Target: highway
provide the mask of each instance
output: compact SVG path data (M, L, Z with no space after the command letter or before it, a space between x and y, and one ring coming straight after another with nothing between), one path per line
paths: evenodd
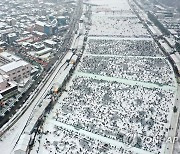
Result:
M63 70L66 62L66 55L65 57L58 66L55 70L51 75L47 82L45 84L41 83L38 87L38 89L41 89L38 94L33 101L33 94L34 96L36 92L37 94L37 91L36 91L31 95L32 97L29 101L31 102L32 101L31 105L30 105L26 111L17 121L11 128L11 129L7 131L4 135L5 136L9 137L5 139L5 142L2 142L0 145L0 149L3 150L3 154L9 154L13 152L13 148L14 148L17 142L23 131L30 119L38 104L41 103L42 100L46 95L51 88L52 85L54 80L59 73ZM6 136L9 134L10 134L10 136ZM8 146L9 148L7 149L6 147Z
M62 71L66 65L63 64L65 64L69 54L68 49L70 46L72 42L74 34L74 30L80 18L82 10L82 0L77 1L77 8L74 14L74 17L71 22L69 30L65 37L64 42L61 48L60 50L59 48L59 53L63 51L64 55L62 57L56 56L49 65L49 67L46 71L46 75L44 78L32 94L24 105L24 107L28 107L27 108L25 112L20 110L19 117L14 121L9 122L11 123L7 123L6 128L3 127L0 132L5 134L1 137L0 147L1 151L1 153L6 154L8 154L13 153L13 149L17 143L26 125L27 125L33 114L33 113L38 105L42 101L49 91L54 83L56 78Z
M56 55L50 62L47 66L46 68L46 72L49 71L49 70L52 66L58 59L60 54L63 52L65 52L65 53L69 50L73 40L74 34L76 30L78 22L76 21L79 21L80 18L82 13L82 0L78 0L77 5L78 6L74 13L74 18L72 18L72 19L69 25L70 25L68 32L66 33L64 37L64 41L61 47L59 48L57 53L56 54Z

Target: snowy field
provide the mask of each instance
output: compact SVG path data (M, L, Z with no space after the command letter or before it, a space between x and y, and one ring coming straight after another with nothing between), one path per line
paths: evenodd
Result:
M180 125L179 126L178 124L176 135L177 138L178 136L178 140L175 144L174 147L173 154L179 154L180 152ZM180 124L180 117L179 116L178 123L179 124Z
M147 31L141 23L140 23L138 18L136 17L124 17L120 16L120 17L112 15L110 16L106 15L94 14L92 16L92 23L91 28L89 32L89 36L107 36L126 37L150 37L150 36Z
M158 143L146 141L147 137L158 137L163 140L168 134L169 123L171 119L171 117L174 99L174 90L166 90L155 88L147 88L137 85L131 85L115 82L102 80L94 78L83 77L74 75L72 81L68 87L68 92L64 93L62 97L61 97L52 114L52 119L48 122L55 121L55 125L53 129L60 125L67 129L72 130L71 127L76 130L81 130L92 133L90 136L99 135L106 138L103 141L110 144L109 150L112 150L113 141L117 141L120 145L127 144L125 138L126 134L133 132L137 135L137 139L133 146L136 148L155 153L162 152L164 145L163 141L158 140ZM66 141L68 145L70 144L74 146L75 143L72 144L72 137L75 136L71 134L69 140L63 140L66 138L62 134L66 131L58 129L55 133L60 135L60 143ZM93 145L88 152L93 153L92 149L96 148L97 145ZM78 145L81 140L77 134ZM86 150L88 149L81 145L82 150ZM95 141L92 139L87 139L91 142ZM84 138L87 138L86 133L85 134Z
M127 4L127 0L85 0L85 2L86 2L93 5L94 7L92 9L94 12L94 9L99 9L103 8L108 9L112 11L117 11L121 10L126 11L132 10L131 9L128 3Z
M103 56L95 56L97 55L91 56L85 56L82 60L79 66L78 72L89 73L97 75L112 77L130 80L136 81L140 81L145 82L158 84L162 86L167 85L173 86L174 85L174 81L173 77L174 75L173 71L169 65L168 64L167 60L163 58L153 58L133 57L121 57L113 56L115 57ZM163 79L162 77L163 74Z
M115 0L110 1L106 0L95 0L97 1L91 0L93 1L89 2L95 5L92 9L93 12L91 22L92 20L91 27L89 32L89 36L104 36L123 37L150 37L146 29L140 21L133 12L130 7L127 1L128 0L123 0L119 1Z
M115 17L128 18L137 18L137 16L131 12L133 11L131 10L114 10L116 11L109 9L107 9L103 7L99 7L100 6L96 7L93 7L92 9L94 13L92 14L94 15L98 15L102 16L100 15L106 16L110 16L111 18L111 16Z
M119 154L125 152L129 154L133 153L128 149L124 149L120 144L118 145L113 145L109 144L106 140L103 140L106 138L101 138L101 137L97 135L93 135L84 131L79 131L79 130L67 125L58 123L58 122L53 119L52 118L49 122L48 127L44 128L42 139L40 143L36 143L37 148L39 144L41 145L39 151L39 153L48 154L50 153L55 154L59 153L62 154L98 154L102 153L113 154ZM32 151L31 153L36 153L36 151Z
M165 150L166 146L165 140L168 136L170 131L173 114L173 109L176 96L176 85L173 71L166 58L159 49L143 25L131 10L127 0L87 0L84 2L93 4L92 9L92 25L91 25L87 44L85 48L84 54L73 76L58 101L53 110L47 117L47 119L42 129L42 136L38 140L35 147L31 153L48 154L50 153L55 154L59 153L66 154L145 154L163 154ZM133 140L129 140L128 134L134 134L137 136ZM156 141L152 140L149 142L149 138L157 139Z
M136 38L131 38L125 39L127 38L120 39L122 38L117 38L101 37L103 38L95 37L90 37L86 46L86 53L91 54L109 55L109 54L113 55L130 56L149 56L154 57L163 56L163 55L160 51L160 50L153 40L148 38L149 39L140 38L142 39Z

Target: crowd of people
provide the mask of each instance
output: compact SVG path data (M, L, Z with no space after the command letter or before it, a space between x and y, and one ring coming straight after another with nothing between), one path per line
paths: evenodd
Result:
M109 144L105 142L103 142L79 133L78 132L66 129L59 126L55 126L54 128L53 135L62 139L55 142L46 140L46 142L44 145L48 151L52 151L53 154L59 153L64 154L99 154L103 153L110 154L117 154L121 153L128 154L132 154L132 151L127 149L125 149L122 147L117 147Z
M113 55L128 56L152 56L150 57L162 56L157 46L153 40L145 40L133 39L135 40L129 39L130 40L124 39L96 39L90 38L88 41L86 48L86 53L95 54Z
M156 152L162 148L162 143L157 143L153 142L151 143L146 143L145 137L151 137L155 135L163 139L167 135L169 128L169 123L173 107L173 102L174 92L170 90L166 91L161 89L153 88L145 88L141 86L136 85L132 86L116 82L112 82L94 79L92 78L78 77L73 79L70 88L67 93L63 95L59 101L59 106L56 108L57 110L56 114L54 114L54 119L59 122L68 124L95 134L98 134L111 139L121 141L123 142L123 136L133 129L138 134L140 139L134 146L146 150L153 152Z
M147 30L134 14L131 15L132 10L119 11L116 15L114 11L110 12L102 12L104 5L100 7L95 5L97 11L92 13L92 24L90 28L86 49L86 53L78 65L74 75L71 80L66 86L64 91L51 113L51 118L46 126L51 125L48 123L53 123L53 130L46 140L44 144L45 149L54 154L58 153L65 154L98 154L102 153L107 154L128 154L139 153L133 151L135 148L158 154L163 153L164 148L163 141L168 135L168 133L171 128L170 124L174 105L175 93L172 87L165 89L161 87L165 85L174 86L173 72L167 61L159 50L157 46L153 41ZM127 79L127 83L119 83L111 78ZM127 138L129 133L136 134L136 139L132 141ZM81 130L92 134L91 138L85 133L83 134ZM155 137L159 140L156 141L152 140L149 142L149 138ZM97 140L96 135L103 137L104 140ZM82 74L91 75L91 77L86 77ZM146 87L138 83L146 83ZM154 86L148 87L148 86L151 82ZM102 81L98 75L104 77ZM128 82L133 80L134 85ZM114 142L118 143L119 146L115 146ZM73 129L65 128L67 125ZM112 80L105 78L109 76ZM128 5L127 1L123 1Z
M78 72L91 73L97 75L99 75L113 77L130 80L137 81L152 83L153 83L157 84L161 86L166 85L170 85L170 86L174 85L173 75L173 71L169 65L166 59L162 58L153 58L125 57L113 57L93 56L85 56L79 66Z
M128 37L151 37L145 27L140 23L138 18L136 17L126 17L110 15L95 15L95 13L92 17L92 23L91 28L89 32L89 36L109 36Z

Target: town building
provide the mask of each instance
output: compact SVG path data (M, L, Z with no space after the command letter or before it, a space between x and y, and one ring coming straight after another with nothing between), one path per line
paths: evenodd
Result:
M50 40L45 40L44 43L47 47L52 48L56 47L57 46L57 42Z
M1 52L0 55L0 62L4 64L11 63L9 62L18 61L22 59L14 55L7 52Z
M5 65L4 65L0 67L0 71L3 75L3 73L9 76L11 82L12 81L18 81L24 78L26 78L30 77L31 69L31 65L28 63L22 60L18 60L20 61L14 61Z
M18 92L18 87L16 82L12 81L11 82L9 77L10 76L8 76L4 74L2 75L0 75L0 101L2 101L2 100L7 98L8 97L9 97Z
M0 66L0 74L3 74L9 76L9 81L18 81L24 78L26 78L30 77L31 69L31 65L20 58L14 55L7 52L4 52L0 53L0 62L4 65Z

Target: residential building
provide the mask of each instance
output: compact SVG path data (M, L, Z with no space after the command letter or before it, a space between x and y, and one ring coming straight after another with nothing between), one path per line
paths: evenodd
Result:
M1 66L0 68L0 72L3 74L5 74L9 76L10 81L14 81L12 80L16 81L21 80L21 79L30 77L31 69L31 65L28 63L22 60L18 60L20 61L14 61L5 65Z

